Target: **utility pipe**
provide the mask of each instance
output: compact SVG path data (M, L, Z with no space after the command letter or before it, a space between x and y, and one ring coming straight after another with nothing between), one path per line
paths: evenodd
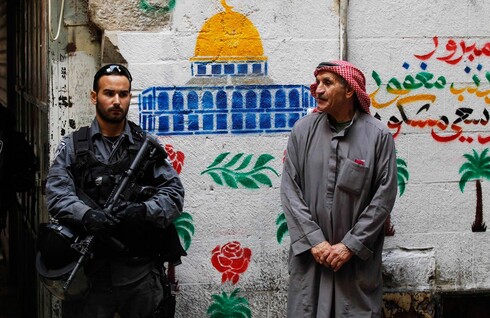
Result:
M339 54L341 60L348 61L348 47L347 22L348 8L349 4L349 0L340 0L339 7L339 36L340 50Z
M58 23L58 29L55 36L54 34L53 36L52 27L52 12L51 14L52 7L51 0L48 0L48 21L49 35L52 40L52 41L56 41L60 35L61 25L63 18L65 0L62 0Z

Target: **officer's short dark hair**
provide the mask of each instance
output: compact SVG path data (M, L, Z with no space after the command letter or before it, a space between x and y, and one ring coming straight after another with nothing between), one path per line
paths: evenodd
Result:
M131 88L132 77L128 69L124 66L120 64L107 64L100 68L96 73L94 77L93 86L93 90L97 92L99 87L99 80L102 76L107 75L122 75L129 79L130 86L130 90Z

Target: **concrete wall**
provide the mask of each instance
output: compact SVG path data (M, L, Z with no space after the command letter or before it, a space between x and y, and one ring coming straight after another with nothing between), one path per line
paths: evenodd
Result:
M89 19L103 31L102 36L127 64L134 77L131 118L155 134L171 153L186 188L185 217L179 221L179 232L189 254L175 271L181 287L178 296L178 317L204 317L217 311L218 298L231 298L229 305L247 317L284 317L286 305L288 238L279 198L279 189L283 155L291 124L312 105L307 86L313 81L312 71L320 61L340 58L338 1L290 0L251 1L247 0L106 1L92 0L88 2ZM400 194L393 211L385 246L385 282L387 299L410 312L410 303L421 302L418 293L406 301L404 292L421 292L425 298L438 291L477 291L490 289L490 237L482 225L473 227L478 202L482 203L483 223L490 217L486 203L490 189L486 182L490 177L488 146L490 139L488 106L490 102L490 37L487 20L490 13L490 3L482 0L450 1L365 1L349 1L348 14L348 59L365 71L373 103L372 113L389 126L395 136L399 164ZM77 51L70 58L78 57L75 67L92 69L97 60L83 61L84 52ZM223 46L218 59L206 59L206 53ZM224 76L226 63L230 72L238 72L241 63L249 72ZM74 107L88 104L88 98L74 97ZM474 157L483 163L469 166ZM240 46L247 40L249 51ZM426 308L425 313L431 315L434 310ZM478 193L477 178L482 192Z

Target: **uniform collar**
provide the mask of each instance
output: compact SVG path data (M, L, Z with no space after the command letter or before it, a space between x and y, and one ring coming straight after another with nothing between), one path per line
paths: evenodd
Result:
M100 126L96 118L94 118L90 126L90 136L92 141L95 136L102 136ZM125 125L123 130L122 135L125 135L132 145L133 143L134 145L134 141L129 123L127 119L126 120Z

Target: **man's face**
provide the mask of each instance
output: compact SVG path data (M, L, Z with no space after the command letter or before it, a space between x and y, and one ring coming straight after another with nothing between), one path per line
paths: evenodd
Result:
M93 91L91 93L91 99L93 104L96 105L96 117L101 121L108 123L120 123L125 119L128 112L131 98L130 85L129 79L122 75L104 75L99 80L99 89L97 92Z
M336 117L335 115L344 113L348 108L349 98L352 98L353 94L353 90L349 88L346 82L338 75L332 72L326 71L321 71L316 77L317 86L316 91L316 98L318 110L332 115Z

